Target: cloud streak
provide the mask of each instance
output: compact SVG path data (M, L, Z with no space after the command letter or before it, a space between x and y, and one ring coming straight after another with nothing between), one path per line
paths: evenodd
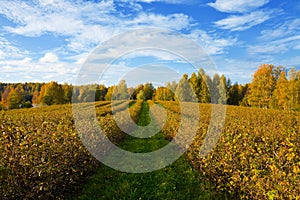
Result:
M196 0L119 0L119 1L128 3L132 2L147 3L156 3L154 2L158 3L157 2L169 4L181 4L194 3L198 0L194 1Z
M18 59L23 57L29 54L29 52L25 50L23 50L19 48L15 45L13 44L3 37L0 36L0 60L3 59L16 58Z
M268 41L286 37L288 36L297 35L300 31L300 19L291 19L293 20L288 20L283 23L279 24L281 25L275 25L272 29L262 30L261 32L261 36L258 38L265 41L268 40Z
M268 0L226 0L216 0L216 2L214 3L208 3L208 5L212 7L221 12L234 13L243 13L252 11L268 3L270 1Z
M239 15L232 15L226 18L215 22L214 24L218 27L222 29L227 29L233 31L241 31L245 30L262 23L270 19L272 15L273 12L267 11L269 12L261 11L256 11L247 14Z
M188 36L190 37L200 44L201 46L207 54L212 55L217 55L224 54L227 48L228 48L237 44L238 41L237 38L232 37L226 38L219 36L216 34L210 34L202 30L195 30Z
M247 49L248 53L253 55L266 54L272 55L277 54L282 54L287 52L291 50L291 49L296 50L298 50L300 45L300 37L299 33L300 29L300 20L298 19L294 19L292 20L288 20L282 24L278 25L271 29L261 30L261 34L258 38L259 41L260 39L259 45L249 45Z

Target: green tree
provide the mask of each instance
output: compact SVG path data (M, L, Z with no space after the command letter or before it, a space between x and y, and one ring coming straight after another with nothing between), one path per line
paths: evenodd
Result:
M244 90L245 90L243 86L238 84L239 83L236 83L234 84L229 87L228 96L227 104L232 105L240 105L244 97L244 92L245 94Z
M146 100L152 100L154 92L154 88L152 84L153 83L146 83L144 86L143 90L144 94L145 101Z
M107 87L106 89L105 85L102 84L98 86L97 87L95 94L95 100L97 101L101 101L105 100L105 96L107 92Z
M15 89L13 87L8 95L8 105L9 109L13 109L20 108L22 104L21 105L22 101L22 97L21 94Z
M143 90L140 90L140 91L137 96L137 100L145 100L145 98Z
M136 101L137 97L137 96L141 90L145 89L144 88L143 84L141 84L137 85L134 89L134 91L133 89L131 93L130 91L131 97L131 99L135 99Z
M66 82L63 86L62 84L62 88L64 93L64 103L71 103L72 97L72 92L73 88L72 90L72 85L68 85Z
M49 83L42 86L41 91L39 96L39 100L40 104L44 105L48 105L63 104L65 101L64 96L64 92L61 85L53 81Z

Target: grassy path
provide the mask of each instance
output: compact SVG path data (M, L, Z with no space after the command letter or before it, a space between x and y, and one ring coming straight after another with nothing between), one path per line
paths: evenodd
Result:
M120 172L105 166L101 166L97 171L95 175L90 178L88 182L84 187L82 192L75 199L124 199L204 199L216 199L216 196L211 191L208 183L204 182L199 173L195 171L183 155L178 160L171 165L163 169L149 173L135 174ZM145 139L140 139L129 136L125 140L120 147L132 152L149 152L162 147L168 143L164 138L162 133L158 133L153 137ZM147 125L150 122L149 109L148 103L144 102L139 118L138 125L143 126Z

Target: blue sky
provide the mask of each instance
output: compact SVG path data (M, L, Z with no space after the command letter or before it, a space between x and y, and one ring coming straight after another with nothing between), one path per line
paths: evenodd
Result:
M250 82L254 72L260 64L267 63L289 67L296 66L299 70L300 62L300 1L288 0L284 1L274 0L141 0L123 0L91 1L85 0L67 1L55 0L11 1L0 0L0 82L30 82L34 81L45 82L53 80L60 82L75 83L77 75L83 64L94 48L120 34L140 28L161 28L175 31L194 41L202 47L216 65L219 73L224 74L234 82L245 83ZM128 68L135 66L134 61L147 60L143 54L138 57L131 56L131 61L120 63ZM102 82L108 85L114 84L114 76L124 76L124 70L115 70L107 80ZM150 57L159 62L170 61L170 55L152 53ZM181 66L180 72L190 71ZM180 49L181 42L176 43Z

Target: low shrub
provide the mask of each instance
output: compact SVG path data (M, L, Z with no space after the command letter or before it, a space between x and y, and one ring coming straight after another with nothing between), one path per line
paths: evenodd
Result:
M234 197L245 199L300 199L300 142L299 131L300 117L299 112L292 112L273 110L264 110L257 108L251 108L227 106L227 111L225 124L221 135L215 148L205 157L199 157L199 151L210 124L211 105L200 104L200 119L199 130L189 150L186 154L196 168L200 170L207 177L208 181L215 183L215 189L219 191L228 192ZM174 130L179 126L180 120L180 109L176 102L160 102L169 111L164 130L167 138L174 138Z

